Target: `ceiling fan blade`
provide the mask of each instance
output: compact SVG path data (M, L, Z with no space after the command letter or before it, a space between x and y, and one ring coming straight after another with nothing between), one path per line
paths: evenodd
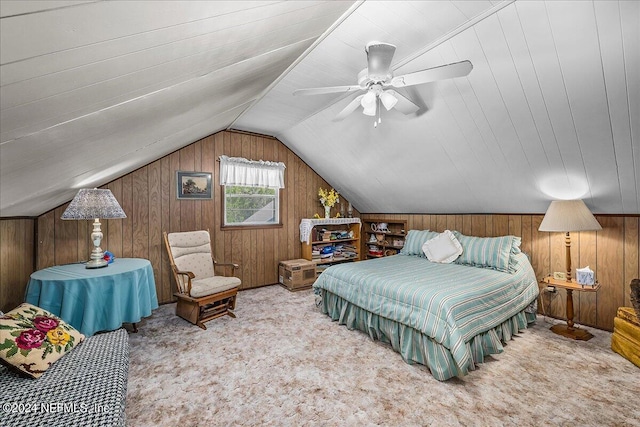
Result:
M469 74L473 68L473 66L470 61L466 60L460 62L449 64L395 77L391 81L390 86L397 87L403 87L421 84L441 80L465 76Z
M293 95L314 95L334 93L344 93L353 92L357 90L362 90L362 87L358 85L352 85L350 86L340 86L326 87L316 88L298 89L293 92Z
M388 90L384 92L394 96L397 100L394 107L399 111L406 115L410 114L415 113L419 110L419 106L414 103L404 96L397 92L392 90Z
M374 81L384 81L387 77L390 71L390 67L396 48L396 46L390 44L379 42L372 42L367 44L366 48L368 63L368 77Z
M334 121L341 121L354 111L360 106L361 100L365 95L364 94L358 96L347 105L333 120Z

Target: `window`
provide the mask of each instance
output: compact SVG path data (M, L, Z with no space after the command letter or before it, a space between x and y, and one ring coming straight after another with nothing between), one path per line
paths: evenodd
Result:
M255 161L239 158L230 158L226 156L220 156L220 183L223 187L223 226L267 226L280 224L280 188L284 188L284 172L285 166L283 162Z
M277 225L280 221L279 208L279 189L275 188L252 187L242 186L230 186L228 185L224 187L224 226L231 226Z

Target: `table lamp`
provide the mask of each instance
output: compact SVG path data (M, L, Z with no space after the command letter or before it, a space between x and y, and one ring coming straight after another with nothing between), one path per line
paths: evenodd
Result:
M107 219L113 219L126 218L126 215L117 201L115 197L109 189L96 189L80 189L76 195L62 215L60 219L67 220L94 220L91 237L94 247L91 253L89 261L85 264L86 268L97 268L106 267L108 264L104 257L104 253L100 246L103 235L101 231L101 227L100 218Z
M539 231L552 232L565 232L566 260L566 281L572 283L570 246L571 246L570 231L595 231L603 229L583 201L579 199L577 200L560 200L552 201L539 227Z

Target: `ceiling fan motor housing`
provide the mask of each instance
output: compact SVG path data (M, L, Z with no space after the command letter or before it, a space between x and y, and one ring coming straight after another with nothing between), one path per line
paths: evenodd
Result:
M396 46L391 44L379 42L375 41L367 44L365 50L367 54L368 64L368 75L371 80L375 82L383 82L391 78L390 64L396 50Z

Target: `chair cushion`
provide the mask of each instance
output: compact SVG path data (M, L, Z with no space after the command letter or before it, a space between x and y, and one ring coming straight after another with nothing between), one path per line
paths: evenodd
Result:
M215 276L210 243L210 237L207 231L201 230L201 231L170 233L167 235L176 267L181 271L189 271L193 273L197 279L201 279Z
M236 277L215 276L192 281L191 296L197 298L210 295L228 290L240 286L241 280Z

